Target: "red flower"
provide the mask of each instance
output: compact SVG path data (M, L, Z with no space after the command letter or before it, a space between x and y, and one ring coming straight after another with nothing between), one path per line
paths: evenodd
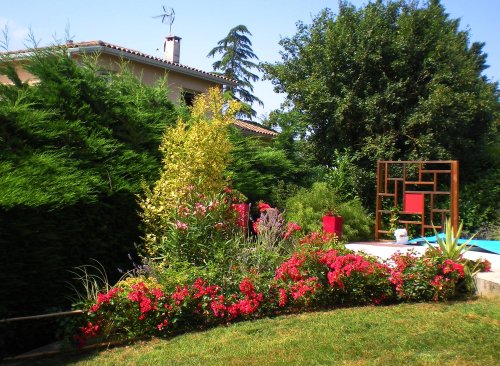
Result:
M154 295L156 300L158 300L164 297L165 296L164 292L160 289L158 288L154 288L153 290L152 288L150 292Z
M288 299L286 290L283 288L279 288L279 301L278 305L281 307L285 306Z
M483 272L490 272L491 270L491 261L490 263L487 259L483 259L481 263L481 264L483 268Z
M238 304L231 304L228 308L227 306L228 315L228 319L231 320L237 317L239 314L240 313L239 306Z
M444 278L440 275L436 275L433 280L430 281L430 283L431 285L439 290L441 290L443 286L443 282L442 282Z
M196 291L198 291L192 296L196 299L206 295L210 298L214 298L216 294L220 291L220 287L218 286L208 286L206 282L201 278L197 278L194 283L193 286Z
M288 222L287 225L287 230L283 236L286 239L288 239L294 232L302 230L301 226L294 222Z
M259 211L262 213L263 212L272 207L269 204L262 202L258 204Z
M444 275L445 274L456 272L458 273L460 277L464 277L464 266L459 263L453 262L452 260L446 259L443 265L442 271Z
M345 286L341 279L340 280L341 275L342 274L337 271L329 271L327 274L327 278L329 283L331 287L335 287L336 286L339 288L343 289Z
M308 293L314 294L315 293L317 288L321 286L318 282L317 284L318 278L316 277L310 277L309 279L303 280L298 281L295 285L291 287L291 294L294 300L295 300L299 299L303 297Z
M249 279L246 278L242 280L239 286L240 291L247 296L251 296L255 294L254 293L255 290L253 285Z
M157 325L157 329L160 331L161 331L165 328L167 327L168 323L168 319L164 319L161 323Z
M108 291L109 292L105 294L101 293L98 293L97 298L97 302L88 310L91 312L97 312L102 304L106 304L110 302L112 298L114 298L117 293L123 291L122 289L118 288L112 288L112 289Z
M288 277L294 281L300 280L303 277L301 273L300 268L305 261L305 258L299 258L297 253L294 253L291 258L287 261L283 262L278 268L275 273L275 280L286 280Z
M211 302L210 305L212 311L215 317L224 317L227 310L227 308L225 304L225 299L223 295L220 295L217 299Z
M179 285L177 285L176 290L171 296L172 299L175 300L175 304L178 305L180 305L183 300L187 297L189 296L189 290L187 285L181 288Z

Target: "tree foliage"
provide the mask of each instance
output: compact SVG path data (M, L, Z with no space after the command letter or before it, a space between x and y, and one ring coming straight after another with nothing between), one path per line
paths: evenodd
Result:
M242 135L240 131L235 128L231 130L230 138L233 148L231 152L231 162L228 167L227 173L231 180L233 186L247 197L250 202L256 202L260 200L273 203L272 194L276 187L276 181L283 180L289 181L293 180L295 174L299 173L298 168L291 159L288 158L286 150L277 145L275 141L269 142L264 142L258 138L254 138Z
M302 115L296 126L306 131L318 162L328 164L332 162L334 149L353 148L362 167L373 170L377 159L459 159L464 178L472 179L486 165L484 149L488 144L487 138L498 115L499 108L497 84L489 81L481 74L487 67L482 43L470 43L468 31L459 30L459 20L449 18L439 0L433 0L421 6L412 1L375 1L360 9L341 1L337 16L325 9L309 25L298 23L296 35L279 41L283 48L281 62L264 64L265 76L273 82L276 91L286 93L288 101L296 112Z
M155 87L146 87L130 73L124 64L119 74L102 76L103 71L95 60L87 59L79 66L65 54L64 49L37 50L24 66L38 81L32 85L23 84L17 76L12 62L7 58L3 60L2 67L3 73L9 76L14 85L0 85L0 140L2 144L0 155L0 206L13 207L17 205L62 207L79 202L95 202L103 195L110 195L118 191L139 192L141 177L150 181L157 173L159 155L157 151L162 130L177 116L172 103L168 101L165 86L161 83Z
M238 82L237 87L226 87L226 91L228 91L239 101L243 103L245 108L238 115L250 118L256 116L256 111L252 109L252 104L256 102L263 107L263 102L253 94L253 87L252 82L259 81L259 76L250 70L255 69L260 70L258 65L251 60L258 60L252 49L252 43L247 35L251 36L251 34L245 25L238 25L230 30L226 37L219 41L217 46L208 53L208 57L214 57L218 54L222 54L221 59L213 63L214 70L225 76Z
M133 245L140 237L136 198L142 187L141 180L151 182L157 177L160 166L159 146L162 132L166 126L175 123L177 111L168 98L168 92L163 81L152 87L144 85L128 71L125 63L117 73L110 73L100 67L96 59L86 58L78 64L68 57L65 47L55 47L47 49L34 49L31 56L23 59L23 67L33 75L37 82L23 83L17 74L12 58L4 54L0 61L1 72L13 82L9 85L0 85L0 240L2 269L0 273L1 290L0 317L37 314L68 306L73 291L67 288L72 279L68 270L76 266L88 263L90 258L98 259L109 271L110 281L120 276L116 268L130 265L127 254L133 250Z

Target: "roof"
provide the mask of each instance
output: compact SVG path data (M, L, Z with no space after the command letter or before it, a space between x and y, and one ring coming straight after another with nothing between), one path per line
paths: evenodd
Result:
M241 120L237 120L234 122L234 126L235 125L240 128L240 129L253 134L264 135L271 137L277 136L278 134L277 132L273 130L255 122Z
M95 41L75 42L69 42L62 46L67 48L69 53L76 53L97 52L110 54L163 68L214 82L216 83L234 86L238 83L229 78L177 63L169 61L131 49L99 40ZM241 120L236 120L235 125L244 133L272 138L279 134L275 131L254 122ZM31 53L31 50L19 50L6 53L10 55L18 55L17 57L22 58ZM52 47L42 47L38 49L48 49Z
M168 70L200 78L220 84L235 86L237 82L229 78L178 63L171 62L159 57L154 56L138 51L99 40L93 41L76 42L70 41L62 46L67 47L69 53L83 53L94 52L110 54L143 63L148 64ZM15 55L22 57L31 52L30 50L20 50L16 51L8 52L6 54ZM43 47L42 49L47 49L51 47Z

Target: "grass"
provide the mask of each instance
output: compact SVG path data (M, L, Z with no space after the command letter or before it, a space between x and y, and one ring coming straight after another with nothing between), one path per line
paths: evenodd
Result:
M131 345L64 358L52 358L29 363L35 365L439 365L497 365L500 361L500 349L497 344L500 337L500 297L464 302L406 304L384 307L369 307L347 308L239 323L202 332L185 334L168 340L160 339L135 343Z

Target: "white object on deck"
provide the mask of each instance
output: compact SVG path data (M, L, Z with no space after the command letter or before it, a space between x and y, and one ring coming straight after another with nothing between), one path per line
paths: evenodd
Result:
M396 239L396 243L399 244L407 244L408 242L408 237L407 230L405 229L396 229L394 233L394 235Z

